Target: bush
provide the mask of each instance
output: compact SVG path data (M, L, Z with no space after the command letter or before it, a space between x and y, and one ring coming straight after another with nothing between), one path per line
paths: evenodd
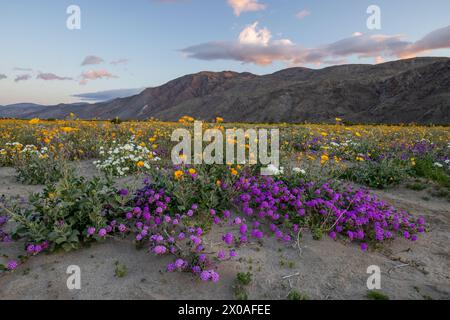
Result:
M41 155L30 155L28 158L18 162L15 167L17 174L17 180L25 184L36 185L43 185L56 182L64 175L64 171L68 170L66 163L63 159L56 159L49 157L44 157Z
M111 182L95 178L89 181L84 178L69 174L61 179L57 184L47 186L42 193L32 195L29 200L30 204L26 207L15 206L10 213L12 218L17 224L12 234L14 238L24 238L33 248L37 246L47 248L53 251L61 248L67 251L79 248L82 243L92 239L101 239L109 232L113 232L113 226L108 224L120 210L124 202L113 187ZM101 232L90 239L87 230L90 226L91 230L103 230L107 233Z
M287 297L288 300L309 300L309 297L306 295L299 292L295 290L291 290L293 291L290 291Z
M368 291L366 296L367 296L368 299L373 300L389 300L389 297L386 295L378 291L372 290L370 291Z
M450 189L450 177L446 170L442 167L437 166L431 157L422 158L416 159L416 163L411 172L414 176L421 177L431 180L437 183L441 186Z
M250 272L244 273L241 272L237 274L237 279L236 279L238 284L245 285L249 285L251 283L252 279L252 274Z
M398 161L392 160L383 160L380 162L368 161L352 167L347 168L337 174L339 178L355 182L356 183L362 184L372 188L382 189L396 185L402 182L406 177L406 170Z

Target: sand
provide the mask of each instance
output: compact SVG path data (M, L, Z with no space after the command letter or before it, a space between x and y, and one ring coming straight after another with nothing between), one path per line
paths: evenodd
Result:
M238 272L251 272L253 279L246 289L250 299L285 299L291 290L295 290L313 299L366 299L367 290L367 268L373 264L381 268L381 291L391 299L450 299L450 202L434 198L429 201L422 200L423 194L401 187L386 191L375 191L382 198L399 208L405 209L417 216L423 215L432 227L431 232L420 236L416 243L399 239L377 251L362 252L357 245L332 240L326 237L319 241L314 240L307 231L300 242L300 246L286 246L272 238L263 240L263 245L253 244L239 249L239 259L222 263L220 267L221 280L217 284L203 283L187 273L168 274L164 271L167 263L172 260L168 257L155 257L144 249L137 250L130 239L111 239L74 252L66 253L44 254L31 258L14 272L0 275L0 299L73 299L77 300L92 299L214 299L234 299L235 278ZM42 186L25 186L15 181L15 170L10 168L0 168L0 195L13 196L20 195L26 197L29 193L41 190ZM68 290L66 283L69 276L66 272L69 265L78 265L81 269L81 290ZM23 254L23 243L0 243L0 254L14 257ZM78 172L92 176L96 171L89 161L79 165ZM116 263L125 264L127 271L122 279L115 276ZM213 228L208 239L212 248L221 242ZM120 182L137 183L137 177L130 177ZM0 262L7 261L3 256Z

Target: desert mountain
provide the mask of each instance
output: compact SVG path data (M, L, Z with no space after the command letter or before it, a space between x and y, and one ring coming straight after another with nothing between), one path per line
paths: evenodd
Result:
M317 70L305 68L290 68L269 75L259 76L250 73L222 72L202 72L181 77L158 87L146 89L140 94L103 103L48 106L31 106L14 108L13 106L0 107L0 117L38 118L63 118L72 113L83 119L112 119L116 117L123 119L146 119L152 117L159 119L176 121L185 114L199 119L210 120L219 115L229 121L262 122L334 122L336 116L353 122L372 123L431 123L450 124L450 58L416 58L375 65L349 65L335 66Z

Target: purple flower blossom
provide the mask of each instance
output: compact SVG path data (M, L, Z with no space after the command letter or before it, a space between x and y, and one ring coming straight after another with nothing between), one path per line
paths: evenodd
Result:
M221 260L225 259L225 252L222 250L219 251L217 256L219 260Z
M92 227L90 227L87 229L87 233L90 237L91 236L96 232L96 228Z
M13 260L11 261L9 261L6 268L10 271L13 271L17 269L18 265L17 261Z
M33 254L35 251L35 246L33 244L29 244L31 245L28 245L26 250L28 253Z
M214 271L210 271L211 280L215 283L217 283L220 279L220 278L219 274Z
M231 245L233 243L233 239L234 237L232 233L227 233L223 236L223 240L227 245Z
M175 267L179 269L180 269L184 268L187 264L186 261L185 261L182 259L177 259L175 262Z
M107 233L107 230L104 228L103 228L99 230L98 235L101 237L105 237Z
M247 225L246 224L242 224L240 227L240 232L243 236L244 235L247 233L248 229Z
M167 248L164 246L158 245L160 246L156 246L153 251L154 251L154 253L158 255L162 255L166 253L167 252Z
M211 278L211 273L208 271L202 271L200 275L200 279L205 282L209 281Z
M127 189L122 189L119 191L119 195L123 197L124 197L128 196L129 192L129 190Z

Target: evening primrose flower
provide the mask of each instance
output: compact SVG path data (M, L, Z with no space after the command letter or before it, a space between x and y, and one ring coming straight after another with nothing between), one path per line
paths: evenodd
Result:
M275 175L273 176L282 175L284 172L284 168L282 167L279 168L272 164L271 164L267 166L266 170L269 175Z
M291 170L295 173L298 173L304 175L306 174L306 171L303 169L296 167Z

